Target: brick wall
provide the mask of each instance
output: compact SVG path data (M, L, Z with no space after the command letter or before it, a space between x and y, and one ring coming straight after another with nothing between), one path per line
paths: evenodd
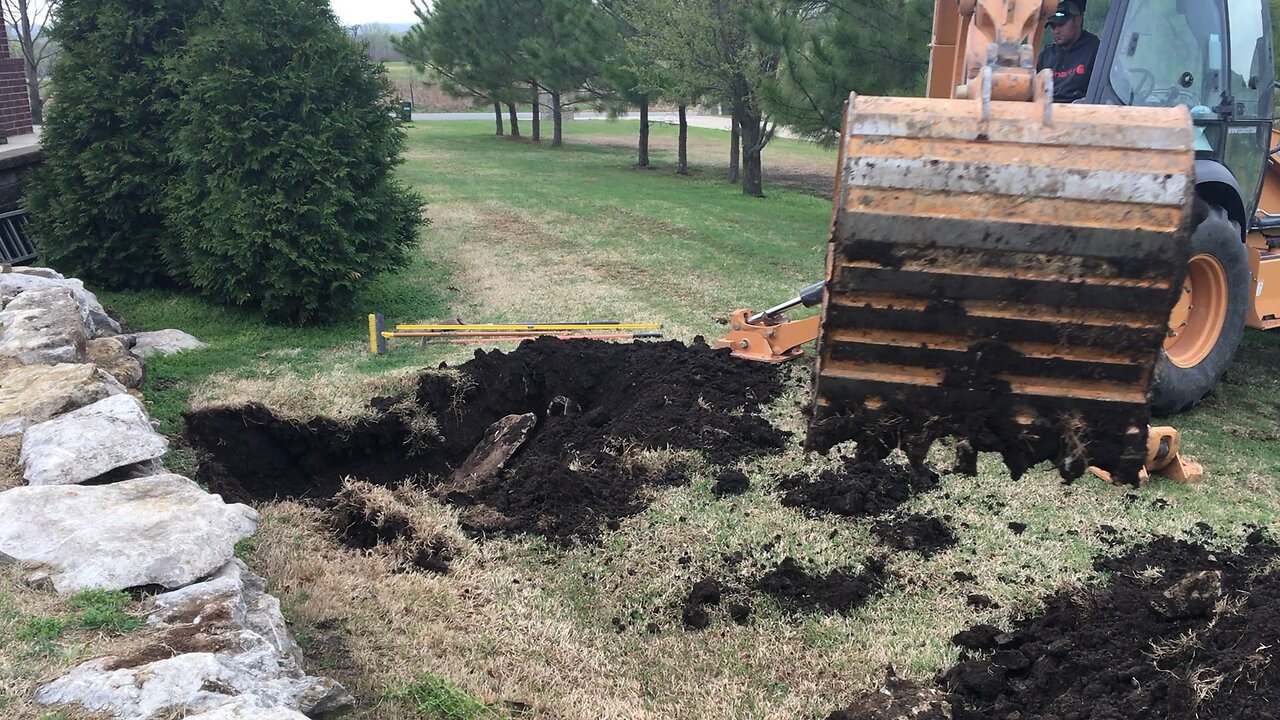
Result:
M7 33L0 33L0 131L5 137L9 137L33 132L30 103L24 70L24 60L20 57L10 57Z

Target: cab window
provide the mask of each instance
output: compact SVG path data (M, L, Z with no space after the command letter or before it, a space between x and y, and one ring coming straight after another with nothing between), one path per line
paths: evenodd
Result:
M1163 106L1185 105L1189 107L1219 105L1225 82L1223 75L1226 50L1223 46L1223 22L1219 4L1200 0L1135 0L1127 9L1117 38L1118 42L1114 61L1108 74L1111 86L1121 101L1130 105Z

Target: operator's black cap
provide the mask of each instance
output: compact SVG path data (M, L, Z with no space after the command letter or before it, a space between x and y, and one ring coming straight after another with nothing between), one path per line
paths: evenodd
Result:
M1060 2L1055 13L1047 20L1046 25L1059 25L1064 23L1072 17L1077 16L1082 14L1081 8L1077 3L1070 0L1066 0Z

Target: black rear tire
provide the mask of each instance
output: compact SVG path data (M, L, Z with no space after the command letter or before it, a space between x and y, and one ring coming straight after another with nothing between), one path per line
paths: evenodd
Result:
M1205 253L1216 259L1225 273L1227 298L1221 331L1213 347L1205 357L1192 367L1181 367L1174 364L1163 349L1157 362L1151 397L1152 415L1165 416L1184 412L1195 406L1214 389L1229 367L1243 336L1245 319L1249 307L1252 279L1248 264L1247 248L1242 241L1238 224L1230 219L1223 208L1197 200L1196 217L1202 217L1191 238L1191 257Z

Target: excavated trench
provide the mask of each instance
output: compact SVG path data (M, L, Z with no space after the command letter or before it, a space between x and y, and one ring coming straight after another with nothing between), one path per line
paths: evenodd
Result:
M347 477L391 487L410 479L447 502L462 508L463 529L478 535L496 532L530 532L560 540L594 537L604 528L645 509L651 488L688 482L678 463L643 458L637 451L671 448L701 451L711 462L725 466L744 457L780 451L787 437L753 412L782 392L776 367L738 360L697 340L689 348L678 342L619 344L538 339L507 353L478 351L473 359L449 372L423 372L412 398L375 398L376 417L347 426L322 417L304 423L282 420L260 405L195 412L186 416L185 435L200 457L197 479L229 501L252 502L281 498L308 499L327 507ZM485 438L498 421L521 415L505 435ZM427 419L435 432L414 432Z

